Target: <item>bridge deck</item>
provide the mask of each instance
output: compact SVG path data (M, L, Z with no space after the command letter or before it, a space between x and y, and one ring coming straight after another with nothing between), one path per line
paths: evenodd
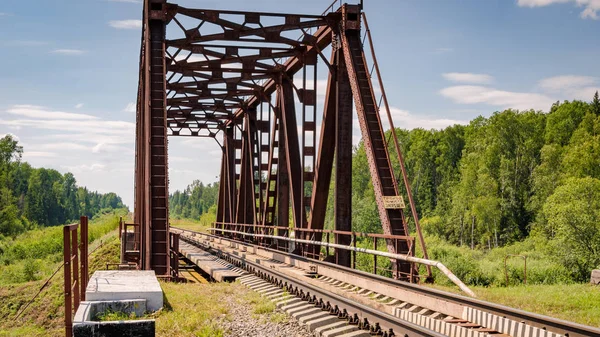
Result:
M219 259L215 256L195 246L193 246L183 241L180 241L179 248L180 253L214 279L219 282L229 282L234 281L241 276L239 273L233 270L234 266L227 264L226 266L216 261Z

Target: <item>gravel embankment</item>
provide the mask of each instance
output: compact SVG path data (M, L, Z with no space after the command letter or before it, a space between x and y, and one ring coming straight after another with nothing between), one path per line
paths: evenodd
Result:
M313 336L308 330L300 325L295 319L287 315L278 309L270 313L258 314L254 314L254 305L250 300L252 290L251 290L240 284L236 284L236 290L234 294L227 296L223 299L226 303L228 308L228 314L224 316L219 324L225 331L225 336L238 337L236 336L279 337L296 337Z

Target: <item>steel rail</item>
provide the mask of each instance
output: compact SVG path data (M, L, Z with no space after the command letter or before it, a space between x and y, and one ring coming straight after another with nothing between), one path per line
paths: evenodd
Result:
M600 336L600 328L585 325L556 318L530 312L498 304L472 298L423 286L389 278L319 260L256 245L249 244L249 243L220 236L173 227L171 228L187 232L194 233L256 247L268 251L306 262L367 278L375 282L411 291L419 295L426 296L434 299L441 300L480 310L492 314L543 329L571 337L581 337Z
M362 320L366 318L370 324L378 323L383 331L393 330L395 336L416 337L444 337L444 335L407 321L375 309L339 295L332 293L310 284L304 283L299 280L255 262L250 261L231 253L212 247L205 245L189 238L181 237L179 238L191 244L198 245L204 250L217 252L219 256L226 256L229 260L233 260L244 269L254 272L259 271L265 280L264 275L268 275L277 282L281 281L285 283L290 287L299 289L305 294L309 294L330 303L332 307L337 305L340 310L346 309L350 316L355 313L359 316Z

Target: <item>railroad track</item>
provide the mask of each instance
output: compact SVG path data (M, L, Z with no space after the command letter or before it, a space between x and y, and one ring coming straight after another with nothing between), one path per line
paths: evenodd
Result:
M261 284L263 288L274 291L273 287L280 288L281 292L299 297L310 305L321 306L324 311L330 311L372 335L387 336L462 336L468 337L501 336L523 337L600 336L600 329L524 311L496 304L367 273L325 262L207 234L171 227L172 231L180 233L182 240L207 250L233 265L252 273L263 281L253 280L254 285ZM281 296L273 298L281 300ZM276 292L268 295L280 294Z

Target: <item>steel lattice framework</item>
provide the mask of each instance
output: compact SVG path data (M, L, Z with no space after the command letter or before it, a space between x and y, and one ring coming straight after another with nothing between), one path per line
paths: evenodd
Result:
M273 235L287 235L289 230L296 230L296 236L321 241L332 174L334 178L334 221L336 231L351 231L352 121L356 112L367 156L383 232L402 239L387 241L389 252L414 255L414 240L409 236L402 192L406 193L425 255L418 219L410 191L396 134L384 132L382 112L386 112L388 126L393 126L366 20L361 5L345 4L337 10L331 7L323 15L307 15L191 9L161 0L145 0L136 123L135 222L140 224L141 238L140 260L142 269L153 269L162 276L169 274L168 173L168 136L213 137L222 149L222 156L216 228L236 228ZM396 277L413 280L416 268L408 262L395 261ZM335 263L350 266L350 251L338 251L334 257ZM319 247L296 247L302 253L316 257ZM394 173L390 153L395 153L402 172ZM336 243L350 245L350 235L336 235ZM324 69L328 80L319 80L318 69ZM369 59L363 49L368 43L371 54ZM360 30L367 25L366 34Z

